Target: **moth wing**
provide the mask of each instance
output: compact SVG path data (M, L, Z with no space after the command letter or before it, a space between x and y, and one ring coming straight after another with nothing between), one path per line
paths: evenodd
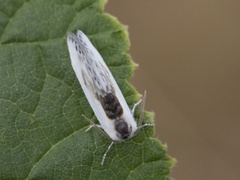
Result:
M87 37L82 31L78 30L77 33L77 37L82 39L91 50L94 56L94 60L95 58L102 66L109 79L110 82L114 88L115 94L119 101L124 111L123 112L123 117L124 115L126 122L127 120L130 125L131 123L133 133L137 130L137 126L136 121L135 121L131 112L121 91L112 74L106 64L102 57Z
M78 80L86 96L89 103L102 127L107 134L112 138L116 136L114 127L113 122L113 121L108 118L105 113L100 102L97 100L91 87L91 80L88 76L87 70L85 64L84 66L83 58L84 58L79 51L76 46L78 42L77 36L71 33L68 33L67 38L67 42L70 55L71 63Z

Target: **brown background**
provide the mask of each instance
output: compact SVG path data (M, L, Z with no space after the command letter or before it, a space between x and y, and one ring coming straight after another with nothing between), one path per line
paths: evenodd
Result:
M146 108L155 112L155 121L157 129L155 136L168 145L168 154L175 157L178 161L171 174L175 179L188 180L213 180L240 179L239 175L240 167L240 145L239 141L240 135L240 87L239 82L240 78L240 0L129 0L109 0L105 10L115 16L124 24L128 25L131 43L130 53L134 61L140 65L136 72L132 81L138 91L143 92L146 88L148 95Z

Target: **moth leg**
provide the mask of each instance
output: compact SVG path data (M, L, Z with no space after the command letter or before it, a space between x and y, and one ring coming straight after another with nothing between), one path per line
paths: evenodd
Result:
M104 130L101 125L95 123L90 119L88 118L84 115L82 115L85 119L89 121L91 124L85 131L86 132L90 130L90 129L94 127L95 128L99 131L97 132L99 132L109 139L110 139L110 138L106 132Z
M144 127L151 126L155 126L155 124L145 124L138 127L138 129L140 129Z
M100 125L96 124L91 124L85 131L85 132L89 131L92 127L94 127L102 129L102 127Z
M133 114L134 114L136 107L142 102L142 98L136 103L135 103L131 111L132 113Z
M106 157L111 148L114 143L113 140L110 145L108 147L106 151L103 156L101 163L101 165L103 165Z
M85 132L89 131L92 127L95 127L99 129L103 130L101 126L102 125L95 124L92 120L88 118L84 115L82 115L85 119L89 121L91 124L85 131Z

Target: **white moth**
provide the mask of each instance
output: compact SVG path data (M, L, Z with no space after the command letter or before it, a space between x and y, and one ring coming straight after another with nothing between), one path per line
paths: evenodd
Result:
M135 134L138 129L145 126L152 126L152 124L146 124L138 127L136 122L133 117L133 115L135 108L141 101L135 104L132 111L129 108L124 97L117 84L112 74L105 63L103 59L99 53L95 48L87 37L82 31L78 30L76 34L70 33L67 34L67 42L72 66L84 92L90 105L94 112L100 124L101 125L97 125L92 122L92 125L87 130L94 126L100 129L111 138L112 142L103 156L101 164L103 165L107 154L114 142L121 142L130 138Z

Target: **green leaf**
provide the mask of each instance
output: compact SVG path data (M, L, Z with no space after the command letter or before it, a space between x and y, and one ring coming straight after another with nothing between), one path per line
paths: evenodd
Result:
M28 1L20 0L0 0L0 89L0 179L169 179L169 173L174 161L166 153L166 146L160 143L157 139L153 138L154 128L148 127L141 129L137 136L125 142L114 144L108 154L104 166L100 165L103 155L110 143L109 139L103 136L95 129L85 132L89 124L82 116L83 114L97 122L85 96L71 67L66 41L66 32L81 29L90 39L103 57L117 81L130 107L140 98L128 81L134 70L134 64L127 52L129 48L129 40L125 29L115 18L103 12L105 0L53 0L49 1L41 0ZM151 123L153 118L152 113L145 113L145 123Z

